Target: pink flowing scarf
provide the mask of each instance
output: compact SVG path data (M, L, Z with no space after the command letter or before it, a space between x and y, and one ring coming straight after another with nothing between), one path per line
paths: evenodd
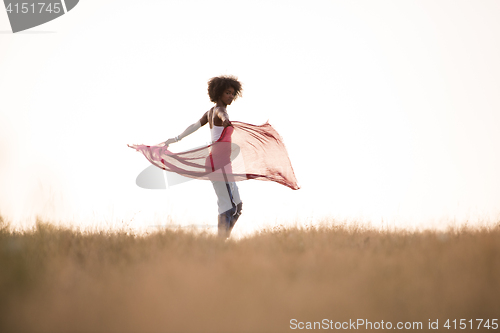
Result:
M184 152L176 153L171 152L164 146L130 145L130 147L142 153L154 165L164 170L192 178L199 179L230 182L252 179L277 182L294 190L299 189L295 175L285 147L282 138L269 123L259 126L233 121L231 126L225 128L219 140L210 145Z

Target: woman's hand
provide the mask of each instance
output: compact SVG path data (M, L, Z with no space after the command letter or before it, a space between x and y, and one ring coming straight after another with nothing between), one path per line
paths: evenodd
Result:
M178 142L173 138L171 138L166 141L159 144L157 145L160 146L165 146L166 148L172 143Z

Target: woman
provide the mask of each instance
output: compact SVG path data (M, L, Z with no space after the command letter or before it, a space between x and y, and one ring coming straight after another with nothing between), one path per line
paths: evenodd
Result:
M211 78L208 83L208 93L211 101L217 104L202 116L200 120L191 125L181 134L162 143L166 146L179 141L197 130L208 123L210 127L212 142L216 142L220 137L226 127L232 126L228 116L226 108L238 97L241 96L242 90L241 83L234 76L221 76ZM238 188L235 182L229 182L225 176L224 166L221 168L224 175L225 181L212 181L218 200L218 235L224 238L228 238L232 230L242 211L242 203L239 194Z

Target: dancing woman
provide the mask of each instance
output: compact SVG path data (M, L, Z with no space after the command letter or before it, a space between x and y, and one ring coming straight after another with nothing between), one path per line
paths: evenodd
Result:
M211 102L216 103L216 105L208 111L196 122L191 125L183 132L174 138L169 139L163 143L166 147L171 144L179 141L197 130L208 123L210 127L211 137L212 142L216 142L220 137L226 127L232 126L226 109L237 97L241 96L242 90L241 84L234 76L220 76L211 78L208 83L208 93ZM225 175L223 166L222 171L226 181L212 181L217 197L218 209L218 235L223 238L228 238L232 230L242 211L242 204L236 183L228 181Z

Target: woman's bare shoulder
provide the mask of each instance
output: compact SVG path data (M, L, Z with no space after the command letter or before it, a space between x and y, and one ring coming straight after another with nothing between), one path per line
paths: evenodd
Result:
M213 111L217 113L215 114L227 114L227 109L225 107L221 106L214 106L213 110L215 110Z

